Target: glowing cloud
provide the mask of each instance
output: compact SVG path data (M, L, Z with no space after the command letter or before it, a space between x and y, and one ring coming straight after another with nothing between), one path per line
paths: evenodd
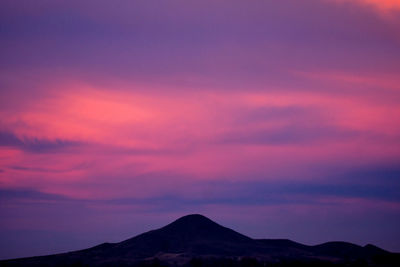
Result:
M400 9L400 1L398 0L361 0L361 1L366 3L367 4L371 4L377 6L378 8L387 9Z
M372 6L381 10L387 11L392 10L399 10L400 8L400 1L398 0L335 0L333 1L340 2L349 2L347 3L357 2L361 4L366 5Z

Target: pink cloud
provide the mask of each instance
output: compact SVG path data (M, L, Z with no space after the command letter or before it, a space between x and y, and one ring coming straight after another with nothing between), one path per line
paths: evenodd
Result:
M233 174L248 174L239 179L251 176L255 179L279 179L301 175L294 179L316 179L316 174L307 167L326 162L336 162L342 165L375 162L377 157L383 162L392 161L399 155L399 145L395 138L400 134L398 119L400 110L398 106L370 100L373 95L380 96L378 91L367 97L361 94L346 94L339 92L316 92L254 91L229 93L224 91L213 92L209 91L165 94L156 94L151 90L117 90L72 84L60 91L41 98L41 102L24 99L12 109L4 108L0 110L0 116L4 130L13 133L24 144L70 140L78 144L71 147L60 147L62 153L35 153L14 148L3 148L2 166L6 171L0 174L2 184L7 187L27 187L78 198L97 198L134 195L139 196L154 195L174 189L173 183L185 183L185 179L198 180L230 179ZM139 177L160 172L159 177L152 176L152 181L157 183L157 189ZM253 133L264 139L276 131L278 139L257 142ZM317 78L342 83L342 77L324 75ZM174 174L176 178L162 178L167 173ZM227 142L220 142L232 134L234 138ZM254 140L249 144L245 139ZM300 110L306 111L303 115Z
M360 0L360 2L367 4L376 6L377 8L384 9L400 9L400 1L398 0Z

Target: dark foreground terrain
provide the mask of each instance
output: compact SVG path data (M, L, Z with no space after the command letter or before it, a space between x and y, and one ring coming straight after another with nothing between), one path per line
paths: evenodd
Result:
M234 267L261 266L366 266L400 266L400 254L386 251L372 245L367 245L363 247L354 244L343 242L330 242L314 246L308 246L285 239L252 239L220 225L201 215L187 215L162 228L144 233L135 237L119 243L105 243L88 249L66 253L53 255L0 261L0 266L133 266L191 266L195 267L206 266L230 266Z

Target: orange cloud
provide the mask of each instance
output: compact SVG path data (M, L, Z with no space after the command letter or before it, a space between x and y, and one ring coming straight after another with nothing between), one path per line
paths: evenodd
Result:
M361 0L361 2L363 2L367 4L373 5L379 8L384 9L400 9L400 0Z
M366 5L372 6L381 10L385 11L392 10L396 10L400 9L400 1L398 0L334 0L332 1L348 3L357 2L361 4Z

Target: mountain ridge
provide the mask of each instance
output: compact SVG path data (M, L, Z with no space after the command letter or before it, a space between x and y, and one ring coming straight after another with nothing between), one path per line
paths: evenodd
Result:
M143 233L118 243L104 243L87 249L52 255L0 261L0 266L132 266L146 266L154 261L161 262L166 266L191 266L192 259L203 259L203 266L215 266L210 263L218 259L239 262L244 258L250 258L256 261L281 266L290 266L290 263L301 261L305 263L316 262L327 264L343 264L350 266L361 261L368 266L393 266L389 263L394 259L400 264L399 254L389 252L370 244L363 246L341 241L329 242L313 246L309 246L286 239L253 239L221 225L200 214L191 214L182 217L163 227ZM218 262L222 267L225 263Z

